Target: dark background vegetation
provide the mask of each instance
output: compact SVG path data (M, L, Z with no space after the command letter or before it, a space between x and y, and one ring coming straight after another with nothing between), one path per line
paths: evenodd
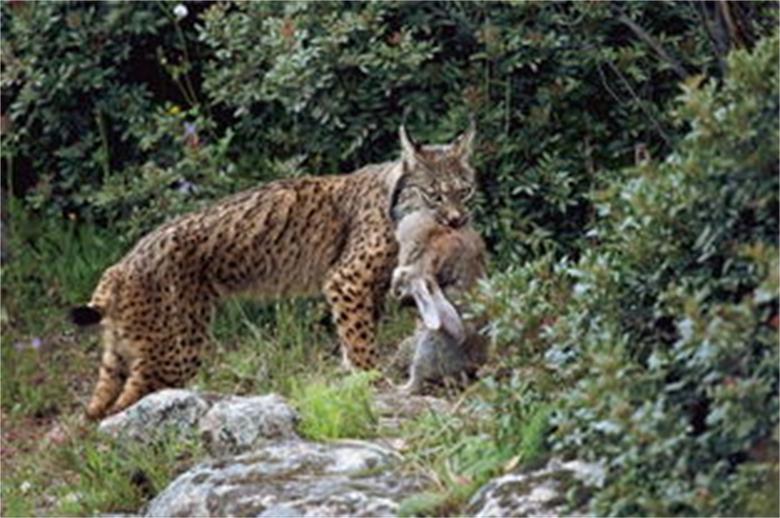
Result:
M589 505L598 514L777 514L778 354L778 11L775 2L634 2L520 3L442 2L186 4L189 14L177 19L171 3L2 3L2 169L4 248L3 287L3 413L13 417L62 415L71 409L47 404L61 379L34 380L60 353L23 345L59 329L61 309L87 298L101 270L127 250L134 240L167 218L248 186L292 175L337 173L398 156L397 127L404 121L418 140L444 142L463 130L472 114L476 119L479 196L472 209L493 253L493 274L474 299L474 311L487 311L502 364L485 383L484 399L500 413L480 451L453 454L493 459L487 466L459 461L476 483L528 448L605 461L608 477Z

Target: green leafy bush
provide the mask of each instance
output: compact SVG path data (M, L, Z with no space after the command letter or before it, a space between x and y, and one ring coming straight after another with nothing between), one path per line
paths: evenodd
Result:
M583 229L594 217L588 190L600 184L604 172L632 164L637 146L659 156L669 151L683 129L673 126L668 110L680 78L699 73L719 75L724 46L752 43L777 21L777 8L769 3L716 7L687 4L475 3L295 3L269 2L188 4L190 15L177 20L169 3L92 4L16 2L3 4L3 97L11 124L3 136L6 174L15 176L16 190L32 186L32 206L51 213L70 212L118 227L129 241L171 215L251 184L304 171L317 174L348 170L397 155L397 127L405 119L419 141L445 141L463 129L471 113L478 121L481 195L476 207L479 223L500 259L525 260L549 252L576 255L581 250ZM715 9L726 9L742 32L732 35ZM721 31L715 50L708 27Z
M592 501L592 510L599 514L777 514L777 500L749 498L754 491L772 494L777 485L778 404L778 188L778 35L761 42L753 52L735 51L728 60L729 74L722 83L697 77L687 81L674 117L688 131L674 152L661 161L650 160L615 173L592 197L599 216L587 234L592 246L577 262L546 257L488 280L474 308L494 314L493 332L499 342L520 350L509 360L524 367L530 381L542 388L558 383L555 391L542 393L555 403L553 449L589 459L605 461L609 480Z
M4 156L20 159L11 167L16 174L36 174L38 194L57 204L56 210L73 211L83 208L88 202L81 190L85 185L98 184L125 165L141 159L134 130L139 122L146 119L153 105L150 91L136 76L136 66L155 62L152 52L155 42L161 42L166 17L152 3L140 9L130 4L114 4L111 9L95 4L73 4L47 5L18 2L2 4L2 13L4 21L2 62L3 66L2 90L4 111L11 123L3 132ZM34 178L16 179L29 182Z
M653 47L630 31L635 26L669 54L686 75L695 71L717 73L717 54L702 51L709 43L694 7L683 5L627 4L621 7L605 4L484 4L424 2L335 5L250 3L237 6L219 5L205 12L200 37L212 50L204 74L204 89L217 105L233 112L236 134L249 135L282 156L300 156L307 170L349 170L365 163L395 155L397 126L406 118L421 141L447 139L461 129L469 113L477 115L481 144L478 156L483 196L478 208L480 222L501 258L526 259L550 250L559 253L577 250L590 205L586 195L601 171L631 163L638 142L655 152L668 151L678 132L665 113L676 92L677 77L668 60L660 59ZM758 26L759 15L747 22Z

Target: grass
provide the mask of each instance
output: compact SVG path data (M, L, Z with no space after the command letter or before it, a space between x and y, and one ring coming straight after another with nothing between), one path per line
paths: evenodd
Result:
M96 369L97 341L89 335L77 336L67 323L65 316L68 307L86 301L104 268L119 257L121 245L118 239L109 232L87 224L78 226L72 221L40 220L29 214L20 214L12 211L10 215L13 224L9 245L11 260L2 269L2 344L0 355L2 361L1 402L4 417L27 416L38 418L56 415L69 408L76 399L73 392L82 388L71 381L82 379Z
M455 514L465 499L453 493L443 492L423 492L411 496L401 501L397 513L398 517L431 516L449 516Z
M301 434L309 439L322 441L343 438L368 438L376 435L377 419L372 407L374 392L372 383L379 377L377 372L355 373L334 382L320 381L310 382L293 390L293 400L301 416L301 422L298 428Z
M192 385L201 389L218 392L240 394L274 392L287 396L291 394L297 379L303 377L325 376L334 372L338 367L335 339L321 323L323 316L327 317L319 301L303 300L277 302L264 306L246 301L230 300L219 310L215 325L216 349L209 357L208 366L199 373ZM333 347L322 346L331 343Z
M30 214L12 213L10 217L13 223L9 238L10 262L2 269L3 285L3 309L8 321L4 323L4 330L8 325L16 332L40 334L64 328L65 310L70 306L86 302L103 271L121 256L124 246L119 237L107 230L86 223L80 224L67 220L40 219Z
M550 417L552 410L552 406L548 404L539 404L533 408L530 413L529 418L520 425L520 444L517 455L519 459L525 464L534 464L547 453L546 448L546 438L550 428Z
M200 444L196 439L184 440L174 435L150 445L145 445L108 440L101 437L94 437L60 450L56 460L64 471L73 474L75 481L66 489L73 498L62 498L56 512L66 515L94 514L100 512L136 512L142 504L165 488L172 479L204 454Z
M55 373L43 371L40 366L51 363L49 359L54 355L21 342L17 342L12 345L7 343L1 348L3 376L0 380L0 385L2 389L2 408L12 414L27 415L38 418L54 414L61 405L63 396L68 395L68 387L65 379Z
M401 433L409 444L406 456L410 468L425 474L434 481L434 490L413 495L402 502L398 513L402 516L445 516L462 514L462 510L476 490L492 478L521 466L533 466L549 456L546 439L550 431L549 419L553 405L530 398L525 402L521 419L517 415L503 414L494 400L502 395L486 382L464 395L457 412L445 414L429 413L409 422ZM484 411L491 408L496 416L486 417Z
M151 497L158 493L177 475L204 454L198 441L166 437L151 445L118 441L78 424L74 419L61 424L59 437L56 442L23 459L10 475L3 474L2 497L4 516L30 516L44 510L46 514L65 516L80 516L111 512L135 512Z

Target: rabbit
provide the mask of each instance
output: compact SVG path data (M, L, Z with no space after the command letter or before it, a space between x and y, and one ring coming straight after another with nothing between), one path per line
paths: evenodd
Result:
M459 381L474 375L479 367L487 361L489 341L478 332L484 323L479 319L471 319L464 322L460 311L452 302L473 288L478 280L486 276L486 253L484 241L471 226L453 228L438 223L433 214L427 211L416 211L400 219L394 234L399 244L399 260L392 277L391 291L397 298L414 300L421 317L414 334L401 343L395 362L409 365L409 381L400 389L407 393L420 393L427 382L455 380Z

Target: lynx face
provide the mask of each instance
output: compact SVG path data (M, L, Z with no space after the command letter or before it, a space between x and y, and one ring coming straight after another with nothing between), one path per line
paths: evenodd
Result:
M441 146L421 146L411 141L402 125L400 132L400 137L402 148L402 174L391 196L391 217L395 222L399 221L406 215L419 210L426 210L433 214L437 221L443 225L454 228L459 228L468 222L468 212L466 204L474 194L476 186L475 173L469 163L475 131L473 126L465 133L449 144Z

